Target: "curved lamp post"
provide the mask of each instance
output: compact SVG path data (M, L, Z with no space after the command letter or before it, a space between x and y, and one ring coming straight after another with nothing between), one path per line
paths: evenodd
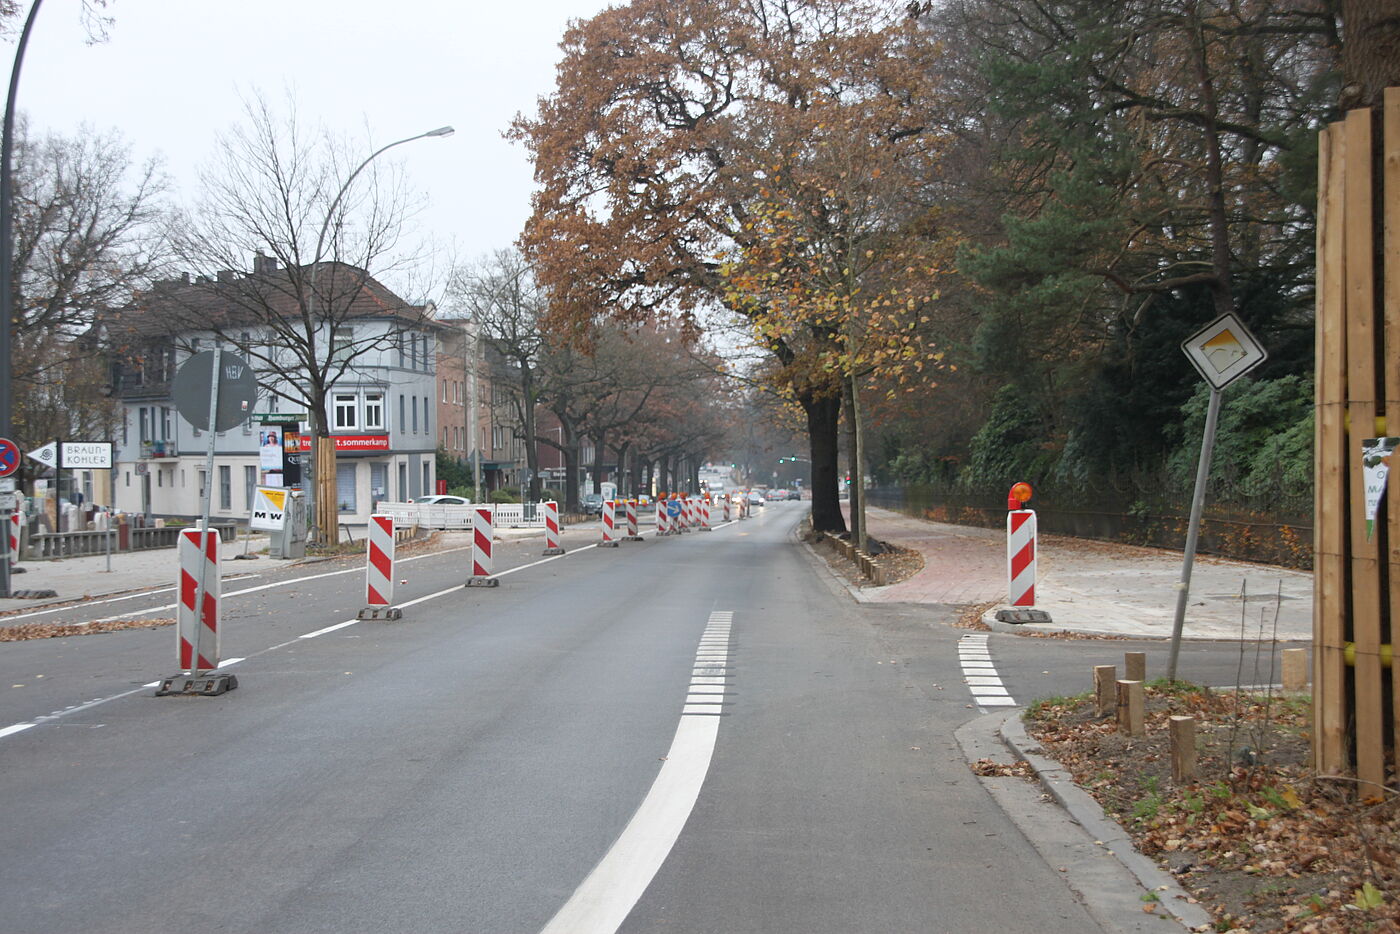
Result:
M335 216L335 210L359 174L376 158L391 148L428 137L447 137L456 132L452 126L445 126L395 141L380 147L363 160L350 174L332 200L327 210L326 218L319 232L315 250L311 261L308 282L308 314L314 325L316 310L316 279L326 235ZM317 526L317 501L316 490L320 440L313 432L311 468L306 486L309 521L313 531ZM326 417L324 411L317 413L316 425Z

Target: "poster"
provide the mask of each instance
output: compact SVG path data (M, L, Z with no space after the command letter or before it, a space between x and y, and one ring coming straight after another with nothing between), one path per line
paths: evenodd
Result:
M1373 540L1374 526L1385 491L1391 455L1400 443L1400 437L1383 437L1362 440L1362 460L1365 494L1365 517L1367 541Z
M267 486L280 487L284 486L283 475L283 462L282 435L280 427L273 425L263 425L259 431L259 465L264 474L264 481Z

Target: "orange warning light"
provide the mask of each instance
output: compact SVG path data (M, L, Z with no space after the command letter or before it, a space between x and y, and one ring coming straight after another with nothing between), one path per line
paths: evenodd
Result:
M1026 502L1032 498L1033 492L1030 484L1023 482L1018 482L1011 487L1008 497L1008 509L1014 510L1023 507Z

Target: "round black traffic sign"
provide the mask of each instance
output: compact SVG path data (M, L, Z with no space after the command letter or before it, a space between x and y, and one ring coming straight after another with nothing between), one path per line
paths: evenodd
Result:
M17 470L20 464L20 452L16 443L7 438L0 438L0 477L9 476Z
M244 422L253 412L257 396L257 382L252 367L240 355L227 351L220 351L218 394L214 431L226 431ZM178 369L172 387L177 410L195 429L208 430L210 396L214 385L213 376L214 351L203 351L192 356Z

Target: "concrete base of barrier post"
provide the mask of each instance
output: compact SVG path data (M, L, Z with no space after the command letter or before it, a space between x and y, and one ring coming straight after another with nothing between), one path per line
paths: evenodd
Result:
M402 614L400 608L387 606L368 606L358 611L357 620L367 621L384 620L389 621L402 619Z
M210 672L202 675L192 676L183 674L163 679L155 692L155 696L188 695L217 696L234 689L238 686L237 678L231 673Z
M547 548L542 551L542 555L547 556L561 555L566 553L565 549L561 547L555 548Z
M493 577L477 577L469 577L463 587L498 587L499 581Z

